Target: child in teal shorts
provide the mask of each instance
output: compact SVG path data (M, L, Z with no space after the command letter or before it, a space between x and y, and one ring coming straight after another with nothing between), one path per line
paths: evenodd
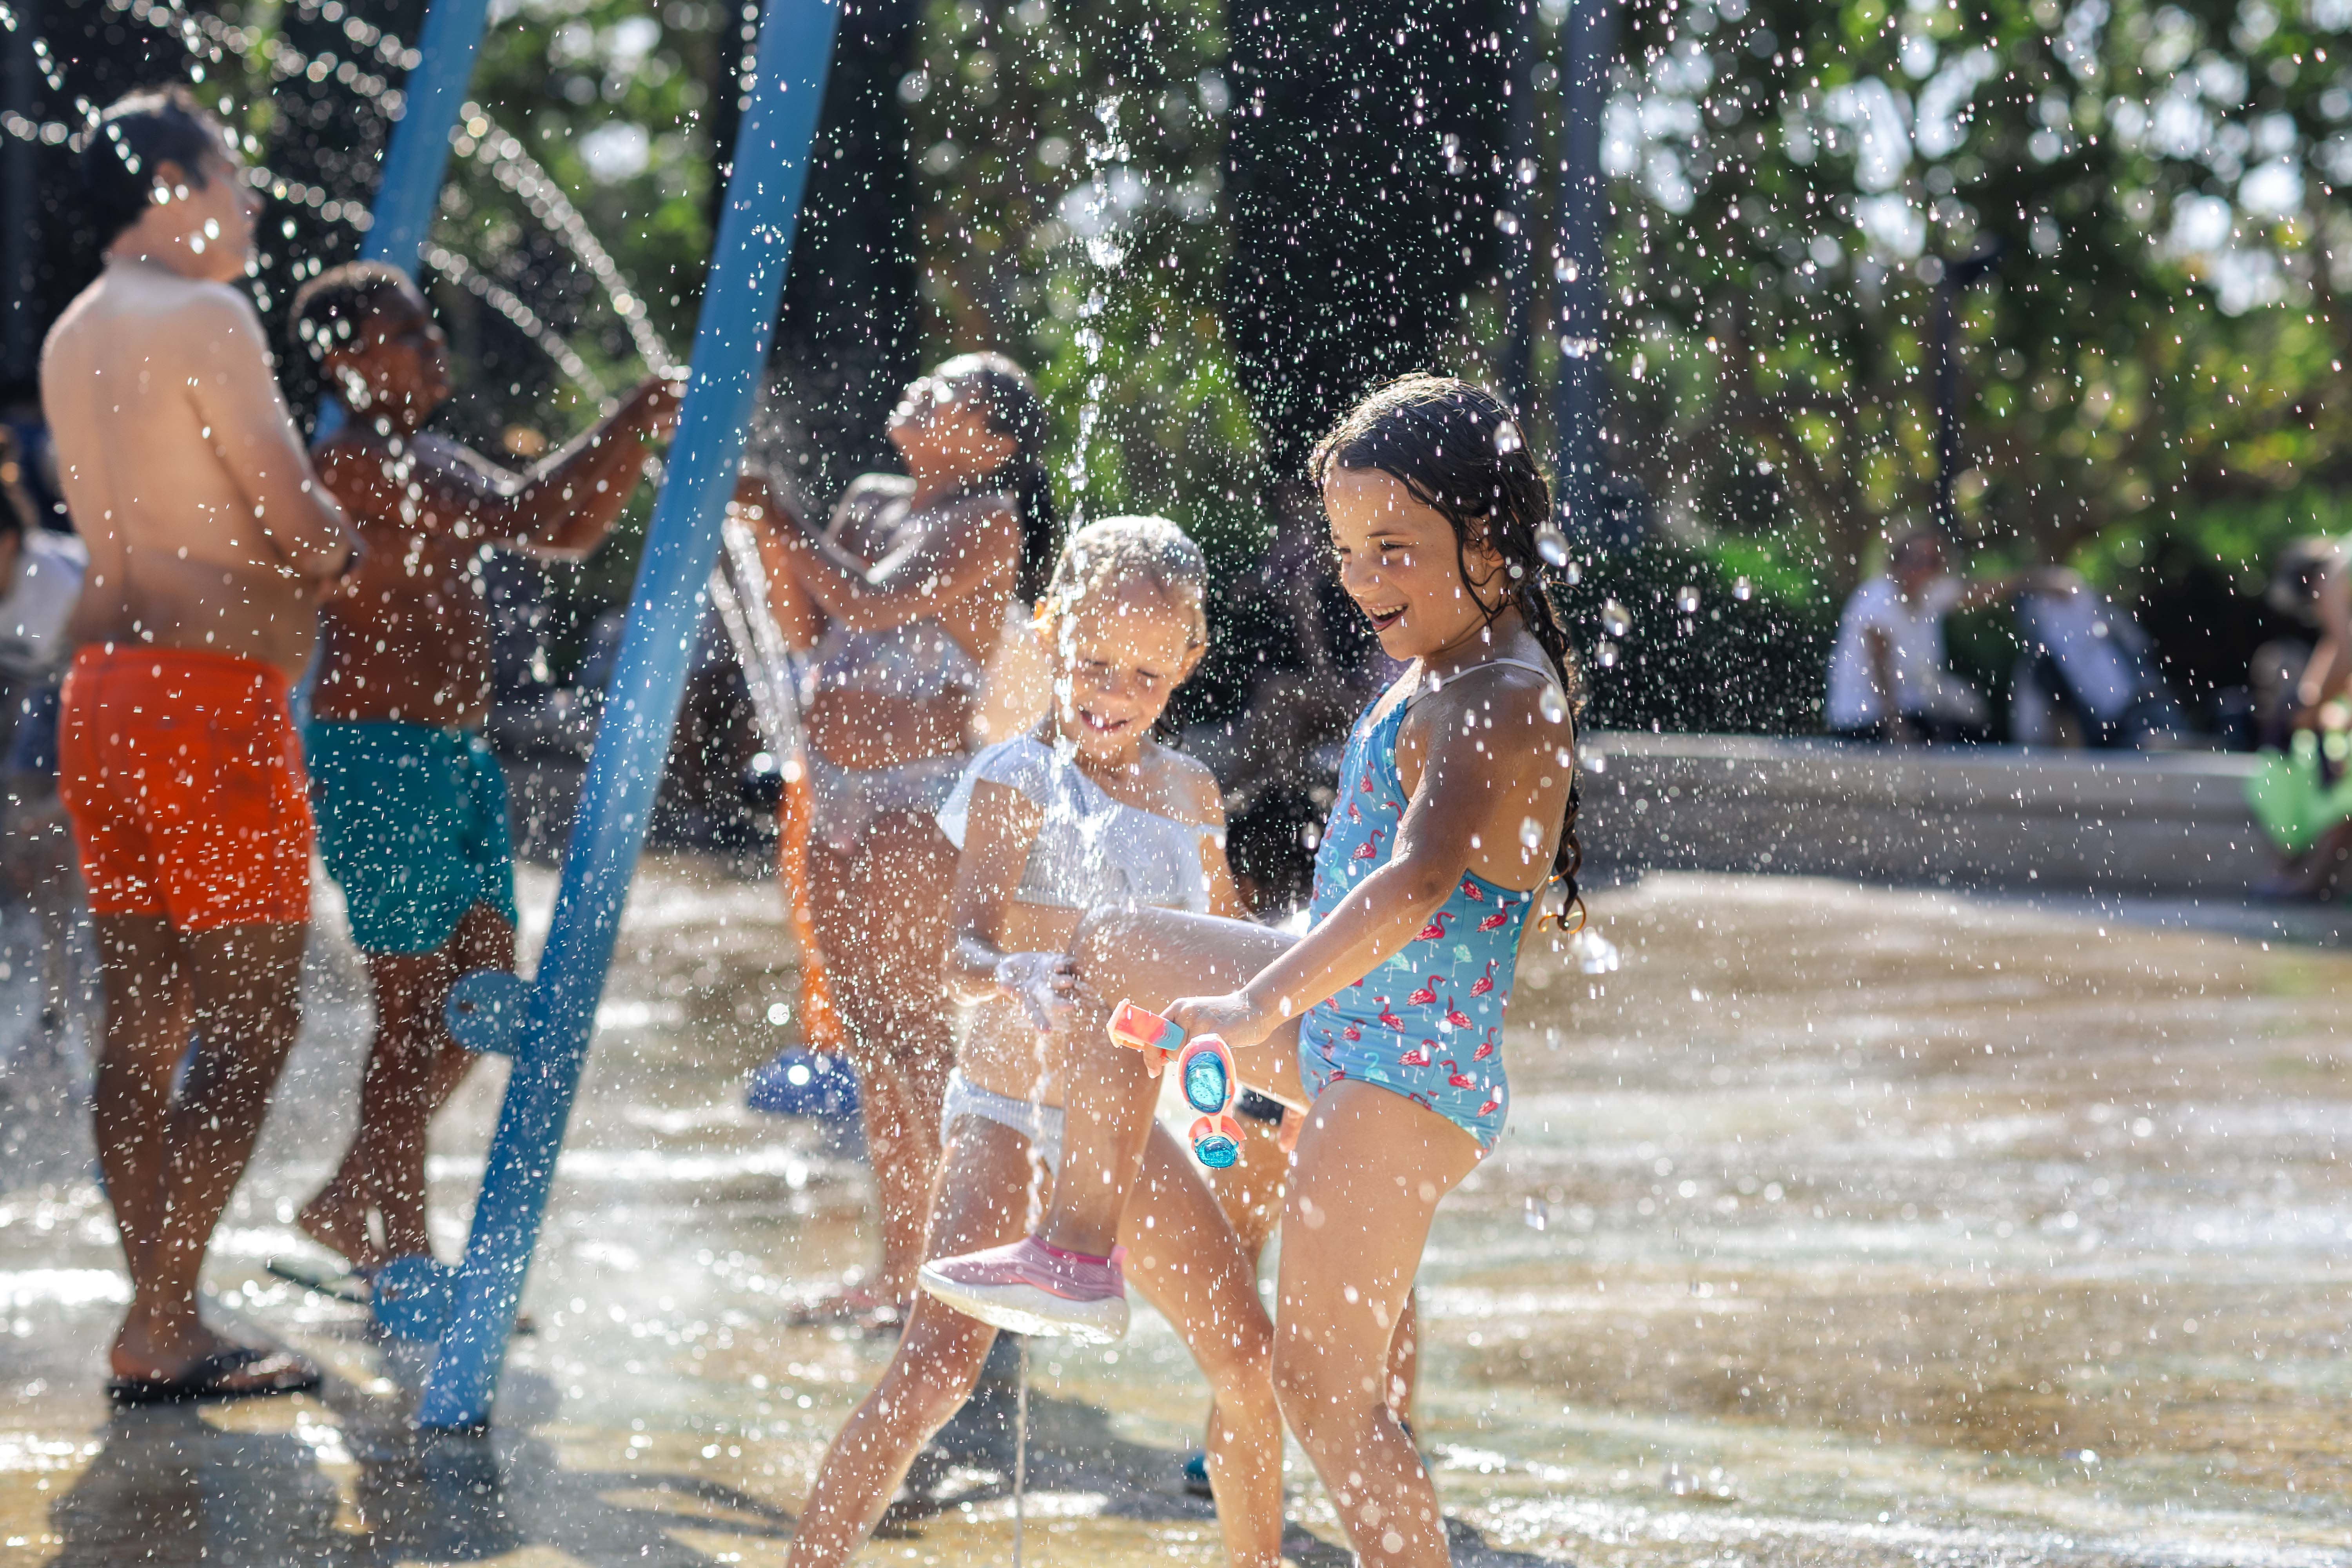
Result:
M320 658L305 739L321 858L344 895L354 942L367 958L378 1016L356 1136L333 1180L300 1213L303 1229L364 1275L388 1258L425 1254L425 1122L466 1070L469 1057L449 1037L442 1015L451 986L466 971L514 967L516 913L504 778L480 731L489 708L489 627L478 569L486 547L519 549L547 559L582 559L603 541L635 488L654 438L669 425L680 389L665 377L646 380L612 416L524 474L510 473L424 426L450 393L446 341L414 283L388 266L358 262L324 272L295 298L295 329L352 416L313 453L325 486L360 527L369 555L322 603Z

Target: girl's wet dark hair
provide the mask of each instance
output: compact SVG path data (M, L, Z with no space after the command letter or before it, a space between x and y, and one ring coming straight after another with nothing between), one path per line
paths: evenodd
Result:
M153 199L157 166L167 161L180 166L191 184L201 189L208 184L207 157L226 158L228 145L225 130L184 85L130 94L105 109L75 146L78 178L89 218L103 247L110 245L142 216Z
M1551 524L1551 492L1523 433L1499 398L1462 379L1414 373L1374 389L1317 445L1310 458L1310 476L1319 491L1332 468L1384 472L1449 522L1454 534L1460 576L1490 623L1515 603L1557 671L1568 700L1570 727L1584 706L1584 686L1564 619L1550 596L1537 532ZM1581 852L1577 834L1578 794L1573 776L1553 875L1566 885L1563 909L1575 904ZM1467 563L1467 549L1482 543L1501 558L1505 590L1488 604Z
M938 365L932 375L984 408L988 427L1016 441L1016 451L985 483L1013 497L1023 540L1015 590L1024 605L1034 605L1045 591L1061 547L1061 524L1045 452L1047 426L1045 407L1029 374L1009 357L993 352L959 355Z

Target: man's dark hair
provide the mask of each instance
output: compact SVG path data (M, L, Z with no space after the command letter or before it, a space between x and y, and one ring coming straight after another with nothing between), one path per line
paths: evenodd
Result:
M303 286L295 296L290 308L292 331L315 361L322 362L334 345L351 343L363 323L389 300L396 300L415 310L425 310L423 297L413 281L398 269L382 262L362 260L346 263L327 270Z
M77 154L79 184L102 248L139 220L152 203L156 167L166 161L178 164L194 186L207 184L207 156L226 156L226 131L184 85L128 94L103 111L97 124L82 134Z

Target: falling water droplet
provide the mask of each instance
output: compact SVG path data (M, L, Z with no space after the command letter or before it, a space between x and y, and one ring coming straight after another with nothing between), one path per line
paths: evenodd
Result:
M1619 601L1612 598L1605 600L1600 610L1601 627L1610 638L1624 637L1631 629L1630 615Z
M1513 421L1506 419L1497 426L1494 438L1495 448L1498 456L1505 456L1523 449L1525 442L1517 426Z
M1675 603L1678 613L1686 616L1695 615L1700 606L1700 595L1696 586L1685 584L1677 591Z
M1539 711L1547 723L1558 724L1567 717L1567 709L1563 697L1555 686L1547 685L1539 698Z
M1538 552L1547 564L1556 569L1569 568L1570 564L1568 547L1565 536L1556 525L1547 522L1536 530L1535 542Z
M1602 669L1613 668L1618 661L1619 650L1615 643L1605 638L1596 643L1594 650L1594 663Z
M1600 974L1616 972L1621 967L1622 960L1618 948L1587 925L1574 934L1569 944L1570 954L1583 973Z
M1519 828L1519 837L1524 849L1532 855L1541 848L1543 837L1543 826L1532 816L1523 816Z
M1580 583L1582 574L1580 563L1571 560L1565 567L1562 574L1564 583L1572 587Z
M1736 579L1732 592L1736 600L1745 602L1752 598L1753 587L1750 579L1744 574Z

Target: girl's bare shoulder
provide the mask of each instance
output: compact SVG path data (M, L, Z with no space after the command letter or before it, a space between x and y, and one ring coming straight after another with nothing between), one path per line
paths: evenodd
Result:
M1400 731L1400 740L1419 749L1443 736L1457 731L1480 737L1491 753L1539 743L1565 744L1572 732L1557 676L1517 662L1495 661L1457 671L1449 679L1425 684L1420 696L1411 704Z

